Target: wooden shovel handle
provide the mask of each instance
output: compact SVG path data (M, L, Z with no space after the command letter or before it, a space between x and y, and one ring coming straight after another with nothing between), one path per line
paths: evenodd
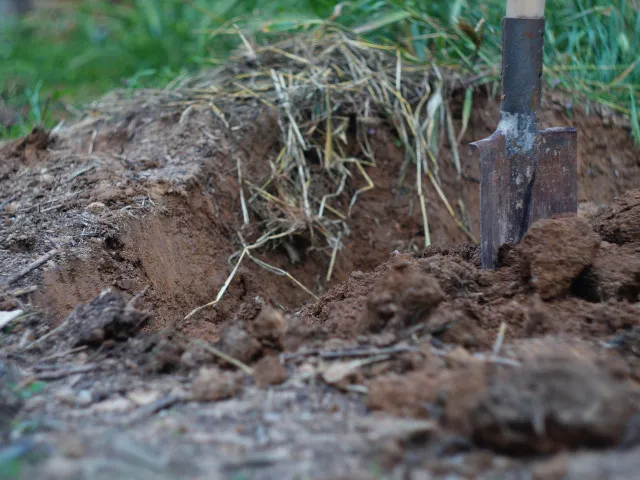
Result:
M507 0L506 18L544 18L545 4L545 0Z

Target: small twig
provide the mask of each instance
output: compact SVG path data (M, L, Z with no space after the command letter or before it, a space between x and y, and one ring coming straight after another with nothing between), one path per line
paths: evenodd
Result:
M193 316L203 310L214 307L217 305L224 295L231 282L235 276L239 268L242 261L246 255L248 250L245 248L239 258L231 273L227 278L223 286L219 291L215 299L215 300L204 305L202 305L194 309L188 314L184 318L184 320L188 320Z
M357 190L352 197L349 204L348 213L350 217L351 212L356 202L359 195L375 188L375 184L368 174L360 161L353 160L357 168L367 184L367 185ZM346 160L351 162L351 159Z
M87 349L88 348L85 344L84 346L77 347L73 349L55 354L39 359L41 363L60 358L65 356L83 351Z
M2 283L6 286L11 285L19 280L48 261L60 252L60 249L56 248L50 251L37 259L17 273L11 276Z
M241 207L242 211L244 225L249 225L250 221L249 215L244 193L242 173L242 164L241 160L240 155L237 155L237 169L239 186L240 194Z
M191 343L224 360L228 363L235 366L240 369L244 371L248 375L253 376L254 372L252 368L240 361L228 355L204 341L196 339L190 339Z
M88 153L89 155L93 153L94 146L97 135L97 130L93 130L93 131L90 144L89 146Z
M333 239L333 243L334 243L333 247L330 261L328 269L326 276L326 282L328 283L331 281L333 270L334 269L338 251L342 245L340 238L336 238L338 239Z
M277 275L286 277L290 280L309 295L316 301L320 298L316 295L288 272L284 270L277 267L271 265L255 257L247 250L247 256L255 263L264 269L268 271Z
M60 379L69 376L77 374L86 373L93 371L99 368L99 365L95 364L91 364L87 365L82 365L73 367L66 369L47 372L43 372L35 375L35 380L43 380L47 381Z
M458 176L459 180L462 174L460 157L458 149L458 143L457 141L451 113L447 103L445 103L444 106L445 110L447 135L448 137L451 151L452 161L456 169Z
M368 387L364 385L347 385L346 389L351 392L352 392L365 395L368 394Z
M502 322L492 351L493 356L495 357L498 355L503 344L507 326L506 322Z
M96 164L93 164L86 167L84 167L72 173L66 181L67 183L70 182L76 178L96 168Z
M168 395L149 404L139 408L128 417L122 421L123 426L130 426L146 418L151 416L160 411L170 407L181 401L182 399L174 395Z
M40 211L42 214L57 210L63 207L65 205L61 204L58 204Z
M185 316L183 320L188 320L196 314L205 309L215 307L221 300L237 272L244 258L247 257L260 266L268 271L288 278L312 297L317 300L317 296L287 272L281 269L272 266L254 257L250 252L266 243L267 241L287 236L293 231L290 230L273 235L267 234L263 235L257 242L250 246L246 246L240 234L243 245L243 250L231 256L231 260L238 254L240 255L232 271L219 291L214 300L206 304L193 309L189 314Z
M31 286L30 286L14 290L9 292L9 295L15 297L20 297L34 292L37 291L38 287L34 285L33 285Z
M126 306L127 307L125 308L130 310L134 308L136 303L138 299L145 295L145 294L148 290L150 286L148 284L144 289L132 297L129 301Z
M60 325L41 337L32 342L23 349L24 352L39 344L51 337L65 328L69 320L65 320Z
M419 349L415 347L405 346L396 346L398 347L393 347L378 349L357 349L338 351L328 351L314 350L303 352L282 355L282 360L287 360L304 357L313 356L317 356L324 359L336 359L350 357L372 357L419 351Z

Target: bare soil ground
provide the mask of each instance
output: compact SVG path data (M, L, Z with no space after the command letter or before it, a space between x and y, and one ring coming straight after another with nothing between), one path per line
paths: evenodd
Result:
M307 235L293 235L271 250L257 250L241 264L219 304L185 319L190 311L215 299L235 265L228 258L257 236L262 218L251 210L248 226L244 223L237 168L248 181L261 185L281 149L278 119L257 101L228 112L228 126L210 109L193 109L188 114L146 111L113 120L90 120L52 134L40 131L0 149L0 311L24 310L25 314L3 327L0 372L1 473L29 478L240 478L403 479L460 478L636 479L640 450L640 308L640 163L626 125L613 115L575 105L569 110L561 97L547 96L541 126L575 125L579 133L580 216L538 222L519 246L504 246L499 270L479 270L478 248L457 223L432 187L425 192L433 245L425 249L423 224L411 174L397 184L404 154L387 123L365 127L377 163L367 170L376 187L358 196L349 221L351 232L336 255L331 281L325 279L332 252ZM445 144L440 154L440 183L457 217L478 236L478 169L463 157L463 176L460 180ZM488 136L494 130L499 108L493 98L478 99L462 144ZM330 201L345 211L354 192L365 185L354 165L346 191ZM353 156L361 156L360 145L349 137L347 146ZM459 128L462 107L451 111Z

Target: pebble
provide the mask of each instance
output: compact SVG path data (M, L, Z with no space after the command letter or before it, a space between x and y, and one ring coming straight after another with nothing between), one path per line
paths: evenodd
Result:
M90 405L91 405L92 401L93 401L92 394L89 390L81 390L78 394L76 398L76 402L78 406L82 407L86 407Z
M73 405L76 400L76 395L72 388L66 387L62 387L56 391L54 395L59 402L65 404L69 405Z
M298 369L298 373L300 377L302 380L306 380L315 377L316 373L317 373L315 368L311 364L307 363L301 365Z
M109 399L101 402L93 406L93 410L100 413L120 413L125 412L131 410L134 405L132 402L125 398L121 397L117 397L115 398Z
M192 390L193 400L202 402L217 401L232 397L238 393L241 387L237 377L233 374L216 368L203 368L194 382L193 381Z
M144 406L152 403L156 401L161 397L161 393L157 391L139 390L135 390L127 394L127 398L133 402L138 406Z
M101 202L94 202L90 204L84 209L88 212L93 213L98 213L102 211L106 208L105 204Z
M55 179L56 178L52 175L47 173L41 175L41 179L42 183L48 184L52 183Z
M55 456L48 460L44 466L45 478L52 480L65 480L76 477L78 475L80 468L79 464L67 458L60 456Z

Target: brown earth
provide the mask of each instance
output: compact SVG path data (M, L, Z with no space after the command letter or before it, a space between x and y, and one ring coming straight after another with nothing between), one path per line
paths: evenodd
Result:
M640 193L640 165L626 125L615 116L573 105L570 113L561 98L547 97L541 126L575 125L579 133L580 215L537 222L520 245L502 247L498 270L480 270L478 246L458 226L433 187L425 189L432 245L425 250L423 224L411 174L398 186L398 171L405 155L384 123L368 131L377 163L367 170L377 188L360 195L350 217L351 234L337 256L331 281L325 281L331 253L308 235L292 236L276 248L253 251L251 255L292 276L279 275L245 258L218 304L184 319L191 310L214 300L233 269L243 242L257 239L262 219L252 210L249 225L243 225L237 167L240 157L245 178L260 185L281 148L276 119L259 103L237 111L236 123L227 129L210 110L197 110L188 115L143 112L123 119L92 120L52 135L37 131L24 140L6 145L0 153L0 256L3 312L21 308L28 313L4 329L0 367L2 415L0 444L12 446L27 478L487 478L581 478L582 460L602 473L595 478L632 478L640 434L640 360ZM440 157L440 183L457 216L478 235L478 170L466 160L464 178L459 182L444 141ZM477 97L465 142L488 136L496 125L497 102ZM363 185L355 170L345 193L331 201L344 210L354 192ZM54 249L43 264L15 279L10 276ZM456 125L460 126L461 108L453 108ZM315 300L293 278L316 296Z

